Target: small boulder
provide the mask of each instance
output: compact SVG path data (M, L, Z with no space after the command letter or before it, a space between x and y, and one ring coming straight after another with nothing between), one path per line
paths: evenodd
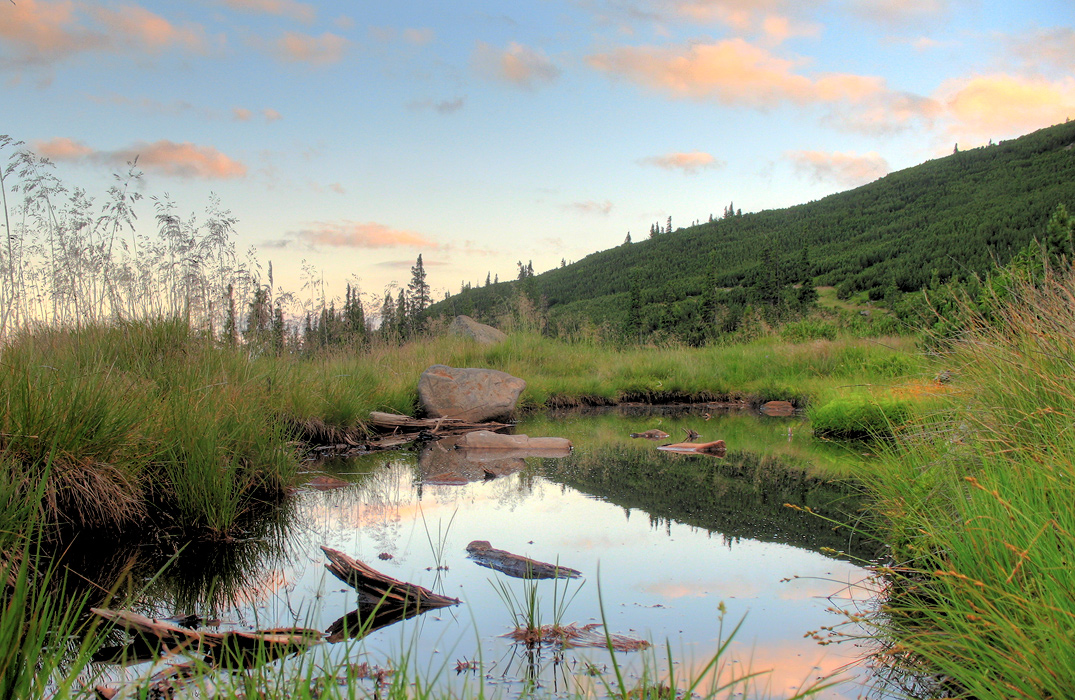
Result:
M791 402L774 400L764 403L759 409L764 413L773 416L789 416L794 415L795 409Z
M452 418L473 422L480 422L509 419L513 413L519 397L527 385L524 380L496 370L469 368L454 368L440 364L430 366L421 374L418 384L418 390L420 406L427 416L434 418Z
M501 331L491 326L478 322L466 315L458 315L449 326L450 333L472 339L483 345L491 345L505 340L507 336Z

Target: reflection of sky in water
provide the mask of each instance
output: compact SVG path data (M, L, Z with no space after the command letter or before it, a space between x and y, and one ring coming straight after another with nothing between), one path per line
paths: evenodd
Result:
M231 617L252 626L302 625L322 629L354 607L355 592L326 572L320 545L336 548L390 575L464 600L461 606L432 612L380 630L356 646L341 645L327 652L339 659L381 661L410 648L420 670L446 668L440 679L454 685L469 677L453 673L456 661L483 658L487 676L513 693L526 663L501 636L509 630L511 617L489 580L500 577L521 597L523 583L468 561L464 547L474 539L489 540L494 547L582 570L586 580L562 621L584 624L600 620L599 584L610 632L642 637L658 644L657 658L663 659L665 640L670 642L680 672L702 668L718 647L721 633L720 602L725 602L724 635L741 619L745 621L730 649L722 678L751 671L773 671L750 685L763 696L783 696L854 661L860 650L850 645L819 646L803 634L843 620L825 608L842 603L867 574L859 567L791 546L744 539L730 541L716 533L668 521L653 522L645 512L619 507L526 472L463 485L423 485L419 501L412 459L393 462L389 456L373 474L342 490L305 492L293 544L309 553L269 578L282 584L252 610ZM589 649L568 651L563 665L543 671L546 690L570 688L575 682L593 684L582 674L582 659L607 666L607 651ZM554 582L539 582L545 622L551 622ZM852 684L824 691L819 697L856 697L863 689ZM646 653L622 656L635 675ZM438 563L449 568L435 572Z

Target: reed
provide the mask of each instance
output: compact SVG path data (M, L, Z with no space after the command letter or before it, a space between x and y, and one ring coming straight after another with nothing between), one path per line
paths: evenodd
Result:
M879 638L887 641L880 657L898 667L910 667L951 696L982 698L1066 698L1075 680L1075 646L1069 643L1075 619L1075 568L1075 509L1075 429L1075 276L1069 271L1040 285L1015 285L1007 302L986 306L987 314L968 307L973 331L954 347L948 361L957 379L942 411L916 418L867 485L878 497L880 533L894 545L895 565L881 571L889 582L886 617L877 620Z

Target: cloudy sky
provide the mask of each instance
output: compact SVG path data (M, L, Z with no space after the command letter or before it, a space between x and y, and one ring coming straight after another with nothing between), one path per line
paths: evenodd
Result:
M366 294L379 297L393 280L405 285L420 253L436 296L493 275L514 279L517 261L532 261L537 273L647 234L651 224L672 218L674 228L719 215L730 202L745 212L803 203L952 151L1010 138L1075 116L1075 2L1062 0L597 0L302 2L298 0L189 0L183 3L80 0L3 0L0 4L0 76L5 106L1 131L54 160L63 179L103 198L114 169L137 155L146 196L168 194L187 212L203 209L213 192L238 218L237 241L274 265L277 281L296 291L303 261L341 291L345 279L357 279ZM153 208L143 200L138 225L152 227Z

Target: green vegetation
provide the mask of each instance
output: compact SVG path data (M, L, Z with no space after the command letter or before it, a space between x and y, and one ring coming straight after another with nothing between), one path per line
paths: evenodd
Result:
M822 400L843 384L889 384L925 371L909 339L893 338L881 343L850 339L790 344L771 337L748 345L657 351L640 348L618 350L591 343L571 343L520 333L490 348L444 336L403 346L377 345L365 353L342 352L311 358L288 354L254 354L246 347L215 343L190 330L183 320L37 331L17 337L0 351L0 444L3 478L13 491L27 496L44 487L44 520L67 528L106 527L116 531L136 530L152 523L224 539L242 531L267 503L280 502L298 467L294 441L334 442L365 437L365 419L373 409L413 414L417 404L416 385L420 372L433 363L496 368L527 379L523 409L571 405L603 405L629 400L736 400L755 404L772 399L792 400L801 405Z
M809 414L815 436L836 439L855 439L892 437L897 430L911 417L913 404L907 400L889 398L879 399L862 395L853 395L835 399L824 404L810 409Z
M641 401L790 401L806 407L820 437L891 437L883 464L860 475L878 504L873 529L892 546L896 565L882 569L889 601L875 621L877 637L890 643L882 659L945 679L936 692L968 697L1064 698L1075 680L1074 628L1075 494L1075 274L1070 270L1075 222L1061 204L1075 200L1075 124L1064 124L1003 144L952 155L808 205L744 216L728 209L723 218L606 251L539 276L520 262L520 280L468 290L427 310L429 290L420 256L407 289L384 296L375 330L355 288L338 309L309 279L305 301L276 288L254 260L241 261L229 239L234 219L213 200L202 222L180 219L169 199L157 201L157 238L132 235L137 171L118 178L98 216L81 190L69 192L26 150L10 154L0 185L24 194L0 254L0 567L0 696L67 696L88 659L82 608L90 596L43 563L36 546L68 534L155 532L227 545L264 534L266 510L278 513L297 472L301 443L352 441L364 437L370 410L415 411L417 375L431 363L497 368L528 380L522 410ZM842 495L811 472L779 469L731 450L725 462L683 456L658 475L638 451L573 458L560 480L597 483L627 508L644 501L649 511L688 523L696 506L722 515L719 522L695 523L730 533L746 511L835 550L835 540L804 532L805 508L824 513ZM279 666L236 678L234 693L253 694L263 687L298 698L349 694L351 685ZM514 333L489 348L446 336L437 316L461 313L497 320ZM404 669L376 686L391 697L429 696L427 681ZM905 325L925 320L933 326L926 358ZM288 328L283 309L295 303L304 328ZM925 379L950 369L951 386ZM780 497L779 515L769 512L773 492ZM646 696L673 697L656 685ZM0 150L19 145L0 136Z
M877 532L893 546L894 566L882 571L889 583L884 614L876 620L878 637L887 642L883 659L934 679L934 691L948 697L999 698L1059 698L1069 696L1075 679L1075 646L1071 645L1075 616L1075 509L1075 432L1072 428L1075 402L1075 274L1068 268L1043 284L1023 283L1008 287L1008 302L993 306L987 315L965 307L972 330L953 346L948 361L955 370L954 391L934 414L918 415L877 470L864 476L878 503Z
M752 326L795 318L811 308L813 286L831 286L842 300L860 292L890 308L898 306L899 296L952 280L986 276L998 265L1005 265L1032 241L1049 239L1046 223L1060 204L1075 202L1075 163L1070 148L1075 141L1075 123L1065 123L992 146L965 151L893 173L873 183L807 204L746 215L732 214L698 225L595 253L575 263L515 281L469 289L431 307L431 314L467 314L485 321L504 317L518 295L526 295L552 332L575 333L587 327L605 328L606 335L649 340L671 336L694 345L726 336L752 335ZM893 332L883 317L870 320L882 335Z

